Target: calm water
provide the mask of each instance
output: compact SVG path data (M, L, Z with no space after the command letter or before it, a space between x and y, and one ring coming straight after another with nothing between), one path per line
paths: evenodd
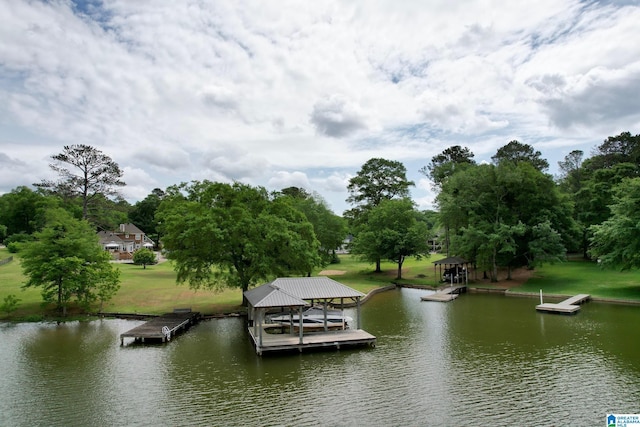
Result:
M425 291L405 289L377 295L362 307L363 328L379 337L377 348L263 357L256 357L240 318L204 321L166 345L119 345L119 334L141 323L132 321L110 320L60 325L38 324L0 325L0 426L171 426L194 425L220 426L239 425L352 425L455 426L503 425L536 426L548 425L603 426L606 413L640 413L640 307L587 303L575 317L536 313L536 300L477 294L465 295L450 303L420 302Z

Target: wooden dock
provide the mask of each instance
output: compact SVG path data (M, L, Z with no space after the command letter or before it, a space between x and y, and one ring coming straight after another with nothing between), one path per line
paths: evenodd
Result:
M121 341L121 345L124 345L124 338L134 338L134 341L140 341L144 343L146 340L164 342L168 341L180 331L188 329L192 325L198 322L200 318L200 312L193 312L189 309L177 309L172 313L167 313L152 319L143 324L132 329L120 335Z
M569 298L558 303L541 303L536 306L536 310L546 312L566 314L572 314L577 312L580 308L580 304L584 303L590 299L590 295L586 294L580 294Z
M464 293L467 289L466 285L458 285L456 286L450 286L440 290L432 294L426 295L421 297L421 301L429 301L446 302L451 301L457 298L460 293Z
M261 337L255 335L253 327L249 327L248 331L254 343L257 355L274 352L297 351L302 352L306 350L317 349L338 349L353 346L364 346L375 347L376 341L376 337L363 330L350 330L350 329L335 331L305 333L301 339L298 335L288 334L273 334L267 333L263 330Z

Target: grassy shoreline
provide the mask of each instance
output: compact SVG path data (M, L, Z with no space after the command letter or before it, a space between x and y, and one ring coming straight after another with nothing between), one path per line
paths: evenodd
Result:
M118 264L121 274L121 289L114 298L103 307L102 312L153 315L187 307L207 315L217 315L244 311L241 305L242 295L240 289L206 290L192 290L186 284L176 285L176 275L170 262L165 262L145 268L131 264ZM502 280L495 284L481 279L469 284L472 288L503 289L515 293L538 295L540 288L546 296L588 293L596 300L640 303L640 271L619 272L601 269L593 262L573 260L566 262L542 267L516 280ZM403 267L403 280L396 280L397 264L390 262L382 262L382 273L374 273L372 264L361 262L348 255L342 255L340 263L326 267L324 274L366 294L373 290L393 284L431 288L438 286L433 261L441 259L441 254L420 260L408 259ZM20 258L14 254L14 260L0 267L0 305L6 296L12 294L20 299L17 310L9 316L4 312L0 312L0 320L21 321L58 320L53 306L42 306L40 289L21 289L25 280L20 265ZM0 249L0 260L11 256L6 249ZM71 318L85 318L88 316L75 314L71 309ZM320 274L320 269L312 274Z

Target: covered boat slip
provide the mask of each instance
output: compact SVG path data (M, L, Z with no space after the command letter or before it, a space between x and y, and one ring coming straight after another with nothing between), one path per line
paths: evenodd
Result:
M338 348L349 345L375 345L375 337L360 329L360 301L364 294L326 277L307 277L303 278L279 278L271 282L245 292L245 296L249 304L249 333L255 345L257 354L261 355L266 351L304 350L304 349L328 347ZM311 306L315 301L323 306L324 318L321 326L310 329L305 326L295 328L292 321L288 327L279 326L282 333L277 334L267 333L266 329L271 329L274 325L267 321L267 313L274 311L288 311L291 317L303 318L304 310ZM356 323L350 330L343 324L340 331L331 330L331 325L328 320L327 309L329 305L342 305L355 302L357 310Z

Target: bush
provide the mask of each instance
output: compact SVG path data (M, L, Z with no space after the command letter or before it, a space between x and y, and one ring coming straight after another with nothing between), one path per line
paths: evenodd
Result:
M12 242L8 244L7 245L7 250L11 253L18 253L20 248L20 242Z
M22 232L20 233L13 234L4 240L5 245L10 253L15 253L19 252L21 243L33 240L33 236Z
M18 304L21 300L14 295L10 294L5 297L2 305L0 305L0 310L6 312L9 316L17 309L18 305Z
M139 265L143 265L144 269L148 265L157 264L156 254L151 250L146 248L142 248L134 252L133 257L134 264Z

